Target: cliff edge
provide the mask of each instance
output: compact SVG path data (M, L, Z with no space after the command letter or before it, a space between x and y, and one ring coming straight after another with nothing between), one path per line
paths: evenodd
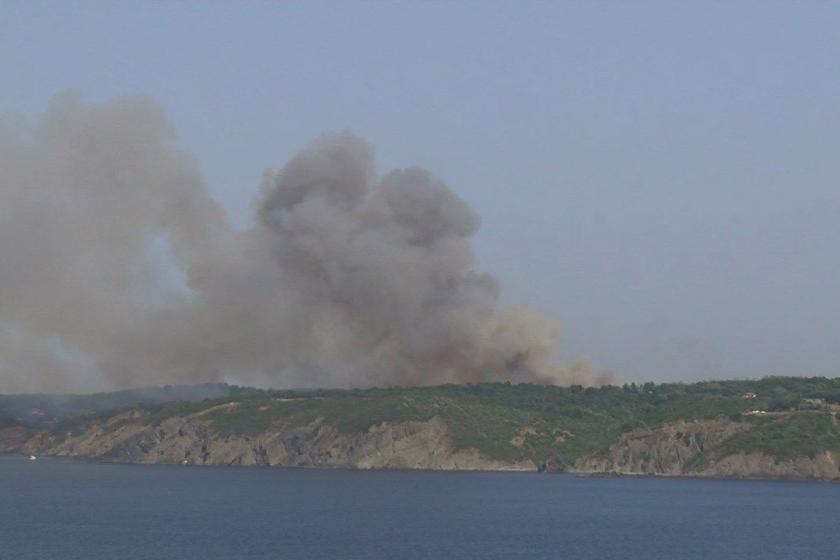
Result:
M247 391L203 401L142 405L35 424L8 420L0 428L0 451L132 463L397 469L539 471L590 474L840 480L839 381L823 379L770 378L756 381L610 387L593 389L500 384L344 391Z

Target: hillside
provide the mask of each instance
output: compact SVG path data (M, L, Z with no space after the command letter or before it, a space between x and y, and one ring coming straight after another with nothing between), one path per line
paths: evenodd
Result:
M18 424L30 427L48 426L68 418L134 406L150 406L173 402L187 402L227 396L250 391L223 383L209 383L205 384L156 387L157 388L132 389L106 393L82 394L36 394L0 395L0 427Z
M119 462L301 466L507 470L541 470L591 473L839 479L840 445L840 380L821 378L767 378L760 380L592 388L497 384L308 392L239 390L223 397L199 401L136 406L63 419L33 427L0 410L0 451L94 458Z

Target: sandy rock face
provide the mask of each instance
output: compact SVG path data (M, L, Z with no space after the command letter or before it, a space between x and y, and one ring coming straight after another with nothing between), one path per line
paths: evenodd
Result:
M715 448L738 432L751 429L749 424L719 418L689 422L681 421L666 424L654 429L638 430L622 435L606 452L579 460L571 470L580 473L595 473L629 475L690 476L722 478L770 478L804 480L840 480L840 464L833 453L826 451L815 457L800 457L783 461L761 453L744 453L724 455Z
M836 455L828 451L824 451L814 458L804 457L781 461L761 453L754 453L729 455L711 463L708 467L696 473L704 476L717 477L762 478L780 478L798 480L840 480L840 467Z
M240 435L220 436L200 413L190 416L169 418L157 425L146 425L141 422L122 422L137 416L110 420L106 423L94 425L80 434L71 436L60 442L52 438L32 438L16 449L56 456L93 458L118 462L143 463L169 463L213 465L321 467L339 467L369 469L392 468L450 470L536 470L536 465L530 461L509 462L489 459L472 449L455 449L448 427L440 417L420 422L384 423L371 427L365 433L345 434L319 419L304 426L271 428L253 437Z
M723 418L673 422L651 429L639 429L623 434L604 451L572 461L556 456L537 463L530 460L507 461L488 458L475 449L457 449L446 421L438 417L425 421L383 422L360 432L347 433L319 418L305 425L272 425L256 435L222 435L215 429L207 413L211 410L154 421L144 410L136 409L116 415L61 438L50 432L33 432L21 427L0 430L0 452L89 458L124 463L357 468L362 469L418 469L441 470L545 471L596 474L840 480L840 456L827 450L815 456L780 460L760 453L725 454L722 444L735 435L752 428L752 424ZM521 443L534 430L526 425L514 435L513 444Z
M688 422L682 421L666 424L658 428L635 430L621 436L605 453L579 460L576 464L574 470L580 472L653 475L676 475L687 474L693 461L706 451L713 448L739 432L751 428L748 424L733 422L727 419L720 418L708 420L701 420Z

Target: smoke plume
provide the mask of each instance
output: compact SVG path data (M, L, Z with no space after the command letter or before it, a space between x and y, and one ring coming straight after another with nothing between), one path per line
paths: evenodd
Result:
M222 380L275 387L337 387L429 384L501 380L588 384L596 381L584 363L564 369L551 361L557 330L551 319L526 310L500 308L498 284L492 277L475 271L470 241L480 221L467 204L424 169L410 168L376 176L371 146L349 133L322 137L275 172L267 174L256 208L255 224L247 231L234 230L205 188L193 161L175 146L173 132L157 106L146 98L124 98L102 105L86 105L73 95L59 97L34 127L8 119L0 125L0 391L74 390Z

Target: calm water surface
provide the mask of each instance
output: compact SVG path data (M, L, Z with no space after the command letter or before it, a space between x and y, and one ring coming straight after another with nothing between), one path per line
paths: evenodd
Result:
M0 558L21 560L180 559L377 559L630 559L837 559L840 555L840 484L596 478L529 474L402 472L374 472L111 465L44 459L32 462L17 456L0 456Z

